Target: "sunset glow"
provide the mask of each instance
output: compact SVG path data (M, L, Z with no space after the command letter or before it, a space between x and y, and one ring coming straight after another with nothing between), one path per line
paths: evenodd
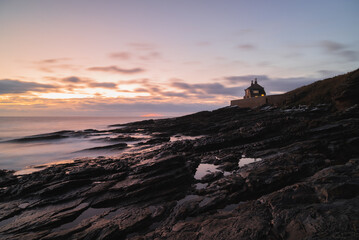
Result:
M171 116L228 106L230 100L243 97L244 90L255 76L269 94L278 94L326 77L331 77L358 68L359 52L359 30L352 25L359 21L357 11L359 7L358 1L291 1L277 0L270 4L266 1L225 1L143 1L139 0L129 1L68 1L10 1L0 1L0 116L59 115L89 115L121 116L125 113L131 116Z
M145 114L140 116L143 117L147 117L145 118L150 117L163 117L163 115L162 114L151 113L149 114Z

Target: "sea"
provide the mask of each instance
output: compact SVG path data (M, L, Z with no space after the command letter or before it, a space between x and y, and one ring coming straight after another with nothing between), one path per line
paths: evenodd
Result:
M112 155L117 154L114 152L102 153L94 152L80 152L84 149L105 145L87 138L68 138L57 140L26 142L15 142L10 140L18 139L30 136L55 132L65 130L72 130L76 131L88 129L105 130L112 129L108 125L121 124L149 119L142 117L84 117L0 117L0 169L14 170L17 171L22 170L43 164L69 161L78 158L103 156L104 155Z

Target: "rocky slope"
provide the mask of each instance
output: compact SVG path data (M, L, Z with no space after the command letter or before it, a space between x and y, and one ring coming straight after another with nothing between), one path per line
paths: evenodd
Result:
M351 104L338 110L336 105L329 101L325 104L284 108L265 107L253 110L230 107L210 112L203 112L178 118L137 122L112 130L120 136L129 136L135 132L153 136L138 144L139 150L120 154L113 158L98 157L50 167L28 175L16 176L12 171L0 171L0 239L224 239L359 239L359 106Z
M286 97L289 101L285 104L290 105L296 105L301 104L310 105L314 105L322 103L330 103L334 108L339 109L344 109L355 104L359 104L358 91L359 93L359 68L358 70L341 75L331 78L315 82L309 85L298 88L285 94Z

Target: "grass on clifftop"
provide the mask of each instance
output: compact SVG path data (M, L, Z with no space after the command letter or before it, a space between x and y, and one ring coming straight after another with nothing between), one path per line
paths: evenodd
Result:
M334 105L337 109L342 109L359 103L359 68L358 70L341 75L331 78L314 82L314 83L296 89L289 92L285 93L287 100L287 105L297 105L301 104L306 105L314 105L324 103L330 103Z

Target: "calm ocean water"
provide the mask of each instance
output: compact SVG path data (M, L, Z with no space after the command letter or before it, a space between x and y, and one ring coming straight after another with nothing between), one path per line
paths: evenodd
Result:
M108 125L144 120L148 118L132 117L0 117L0 146L0 169L6 169L19 170L30 166L59 161L71 159L78 157L92 157L105 154L93 153L75 153L78 151L88 148L107 144L102 144L82 138L70 138L54 141L50 141L26 143L4 143L4 141L39 134L49 133L64 130L80 130L91 129L104 130L108 129Z

